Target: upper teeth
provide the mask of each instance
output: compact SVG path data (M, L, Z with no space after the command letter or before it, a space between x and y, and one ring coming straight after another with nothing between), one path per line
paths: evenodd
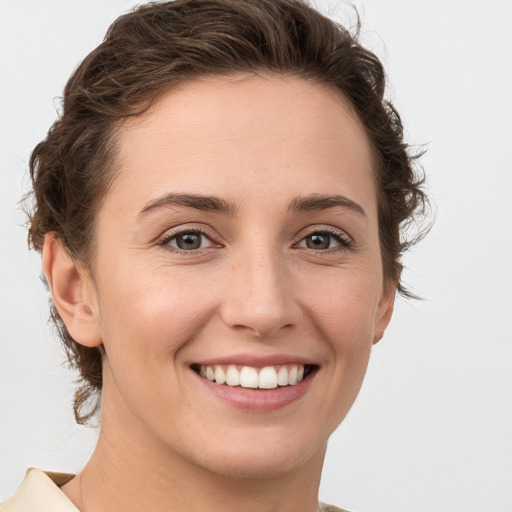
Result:
M246 388L275 389L279 386L295 385L303 380L304 376L304 365L296 364L292 364L275 367L273 366L267 366L260 369L254 367L246 366L238 367L234 365L223 366L219 365L208 366L200 365L200 375L205 378L218 384L225 384L229 386L240 386Z

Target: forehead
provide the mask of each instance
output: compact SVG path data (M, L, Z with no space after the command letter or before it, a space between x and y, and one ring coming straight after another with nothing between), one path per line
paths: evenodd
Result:
M113 188L140 202L144 193L150 201L152 195L166 191L226 194L241 194L244 183L252 195L265 194L265 185L281 190L291 198L304 193L332 193L333 186L349 187L355 195L368 197L353 198L368 202L375 198L372 149L363 126L348 100L332 88L316 84L300 78L270 75L258 76L237 76L228 77L209 77L185 83L164 94L146 114L129 120L120 128L116 141L120 163L120 175Z

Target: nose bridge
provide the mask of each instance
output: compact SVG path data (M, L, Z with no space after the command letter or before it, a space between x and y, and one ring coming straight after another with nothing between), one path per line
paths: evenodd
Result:
M289 280L286 261L280 251L271 243L252 243L251 245L237 254L233 263L232 285L229 289L224 305L224 321L232 327L245 328L259 336L268 336L274 334L283 328L295 325L300 319L300 308L294 296L292 284Z

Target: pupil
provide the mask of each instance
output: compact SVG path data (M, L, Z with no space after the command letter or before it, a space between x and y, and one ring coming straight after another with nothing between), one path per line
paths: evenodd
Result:
M193 233L187 233L189 234L180 235L177 239L176 243L180 249L189 250L198 249L201 244L201 236L197 234Z
M307 240L307 247L315 249L325 249L329 248L330 243L330 239L329 235L314 234L308 237Z

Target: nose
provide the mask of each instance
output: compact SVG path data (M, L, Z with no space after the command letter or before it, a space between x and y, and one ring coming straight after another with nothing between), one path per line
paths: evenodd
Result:
M284 329L289 329L297 326L300 322L302 315L300 304L297 298L297 291L294 287L294 280L289 278L285 263L278 256L270 252L264 253L243 255L234 264L231 270L229 283L226 287L227 291L222 304L221 313L224 323L230 327L244 331L258 337L269 337L278 333Z

